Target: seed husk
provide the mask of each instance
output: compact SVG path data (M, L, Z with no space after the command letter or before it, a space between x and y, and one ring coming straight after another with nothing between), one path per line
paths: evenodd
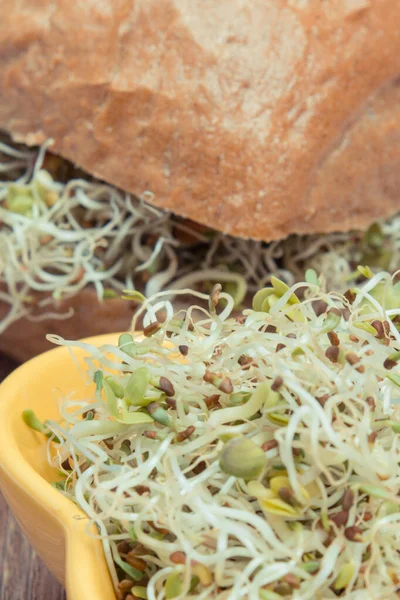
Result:
M390 359L390 358L386 358L383 364L383 365L385 369L390 370L397 366L397 362Z
M154 431L151 431L147 430L143 432L143 436L149 439L150 439L154 440L158 438L158 432L153 430Z
M353 352L348 352L347 354L346 352L345 358L348 363L353 366L354 365L360 362L360 358Z
M161 327L160 323L156 321L143 328L143 335L146 337L150 337L159 331Z
M263 443L261 447L264 452L268 452L270 450L277 448L279 445L278 441L274 439L270 440L267 440L269 441Z
M130 591L134 583L132 580L124 579L125 580L121 580L118 585L118 589L124 592Z
M258 477L266 464L267 460L264 451L251 440L242 436L229 440L225 445L220 456L220 465L222 470L226 473L233 476L247 480L254 479Z
M145 561L134 554L135 553L131 551L124 557L126 561L126 562L136 569L142 572L146 570L147 565Z
M345 511L349 511L352 506L353 506L354 502L354 494L353 490L350 488L345 491L343 496L342 499L342 506Z
M176 435L176 440L177 442L181 442L187 439L194 433L195 429L195 427L193 426L188 426L184 431L180 432Z
M299 503L296 498L294 493L291 489L286 487L281 487L277 492L278 496L285 502L290 505L295 507L299 506Z
M334 514L329 517L332 522L334 522L337 527L340 527L346 524L348 520L349 516L348 510L343 510L339 512Z
M224 393L229 394L233 392L233 386L231 380L227 377L222 378L215 374L207 370L206 371L203 377L204 381L210 383L216 387Z
M334 345L330 345L327 349L325 353L326 357L333 363L337 363L338 362L339 354L339 350L338 346Z
M167 397L173 397L175 394L175 390L173 385L170 381L170 380L163 376L161 376L160 379L159 386L158 386L161 391L165 393Z
M356 292L354 290L350 289L348 289L344 294L344 296L349 303L350 304L352 305L354 302L357 296Z
M289 573L285 575L284 575L282 579L293 589L299 589L300 587L300 578L293 574Z
M186 564L186 555L184 552L180 551L174 551L170 556L170 560L175 564Z
M204 401L209 409L213 408L213 407L217 406L218 402L219 402L220 396L219 394L215 394L204 398Z
M340 344L340 340L336 332L332 331L327 333L330 342L332 346L339 346Z
M316 398L316 399L323 408L328 400L329 400L330 396L329 394L323 394L325 395Z
M130 542L126 541L121 541L123 542L118 543L117 548L118 552L121 554L127 554L132 548Z
M245 355L241 355L238 360L238 363L242 366L244 370L246 370L252 365L254 361L253 360L250 356Z
M373 397L369 396L366 398L366 402L369 407L372 411L374 411L376 407L375 399Z
M189 351L189 347L186 345L179 345L178 350L179 348L179 351L183 356L187 356Z
M345 537L350 541L355 542L360 542L364 541L362 536L363 530L359 527L355 526L351 526L351 527L346 528L344 532Z
M218 283L213 286L213 287L210 294L210 299L211 305L214 309L217 307L222 289L222 285Z
M70 470L74 467L70 465L72 460L71 457L66 458L61 464L62 469L69 471Z
M371 320L371 325L376 331L376 336L374 336L378 339L384 339L386 336L386 334L382 321L378 320L373 320L372 322Z
M276 391L277 391L281 388L283 384L283 380L282 377L278 376L279 377L276 377L271 385L271 390Z

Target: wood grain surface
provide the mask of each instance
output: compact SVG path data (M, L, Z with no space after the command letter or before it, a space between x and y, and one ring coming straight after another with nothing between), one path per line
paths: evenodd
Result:
M65 600L66 596L62 587L50 573L35 553L30 545L21 532L9 509L2 495L0 493L0 600ZM0 354L0 381L17 365Z

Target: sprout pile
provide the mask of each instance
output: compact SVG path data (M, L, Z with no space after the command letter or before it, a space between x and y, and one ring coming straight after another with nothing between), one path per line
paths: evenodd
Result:
M234 298L236 306L241 305L246 297L266 285L273 273L290 285L302 280L307 265L322 273L329 273L329 288L345 291L358 263L367 264L374 270L395 270L400 260L400 217L373 226L365 235L358 232L320 236L292 236L286 240L268 244L231 237L183 220L150 206L151 193L144 191L139 200L109 185L90 178L47 151L49 144L45 144L40 150L32 151L11 145L0 139L0 302L10 308L0 321L0 334L12 323L23 317L41 321L49 317L62 319L71 317L71 311L60 300L67 300L89 286L94 288L100 302L121 295L124 289L139 290L149 296L163 289L193 288L207 293L218 280Z
M218 600L323 600L331 598L391 600L400 596L400 283L384 270L374 275L369 268L358 269L362 283L343 292L329 292L315 271L308 270L306 280L290 287L273 276L271 286L256 292L252 308L233 318L234 300L216 284L209 295L193 292L197 303L175 314L168 291L144 299L133 323L144 314L144 336L123 333L117 345L95 346L48 336L57 345L85 348L89 379L96 385L90 400L69 394L60 401L60 421L40 423L30 410L23 414L27 424L48 436L48 460L64 474L56 486L85 512L91 524L96 524L119 600L209 599ZM167 319L161 323L157 317L162 308Z

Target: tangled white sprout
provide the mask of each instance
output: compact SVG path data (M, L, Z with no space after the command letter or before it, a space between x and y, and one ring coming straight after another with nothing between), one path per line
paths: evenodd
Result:
M49 436L49 461L66 474L58 486L83 509L100 533L118 598L247 600L323 600L340 596L350 600L393 600L400 595L400 369L400 337L398 326L400 311L400 285L386 271L374 275L362 268L370 279L345 294L326 291L314 272L308 272L308 281L289 287L272 277L272 287L259 291L241 317L230 317L235 301L216 286L210 296L193 292L204 304L191 306L186 312L175 314L165 291L143 302L145 338L123 333L117 345L94 346L50 336L55 344L86 348L89 378L97 384L91 401L67 395L60 404L61 422L39 423L30 410L24 413L25 422ZM156 315L163 307L168 319L160 324Z
M21 149L0 141L0 301L10 308L0 322L0 334L13 322L24 316L34 320L71 317L70 311L59 311L58 300L71 298L88 285L94 287L100 302L127 289L140 289L149 296L163 289L209 286L218 281L234 296L236 305L240 305L248 292L253 293L265 285L274 273L290 285L303 278L306 265L327 274L331 289L345 290L353 270L353 263L359 264L365 253L360 234L339 234L305 237L293 236L286 240L269 244L235 238L193 226L149 205L151 194L145 192L140 200L109 185L87 178L71 178L64 183L46 169L46 143L38 152ZM394 270L399 263L400 245L400 217L382 224L381 236L373 236L380 252L384 246L385 265L378 262L378 267Z

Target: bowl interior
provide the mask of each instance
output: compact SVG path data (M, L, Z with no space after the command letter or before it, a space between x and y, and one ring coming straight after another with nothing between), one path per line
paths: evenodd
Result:
M3 492L20 525L40 556L58 579L66 585L69 600L85 600L90 597L100 600L111 600L115 598L100 541L89 535L87 518L76 506L49 484L60 478L59 474L48 465L45 438L27 427L20 416L24 409L32 408L41 420L58 418L58 407L61 396L75 391L77 398L90 397L93 393L93 385L87 383L82 374L85 370L85 350L74 350L75 362L66 348L60 347L36 357L15 370L0 386L0 421L2 425L2 434L0 438L0 484ZM117 343L118 333L84 340L98 346L105 343Z

